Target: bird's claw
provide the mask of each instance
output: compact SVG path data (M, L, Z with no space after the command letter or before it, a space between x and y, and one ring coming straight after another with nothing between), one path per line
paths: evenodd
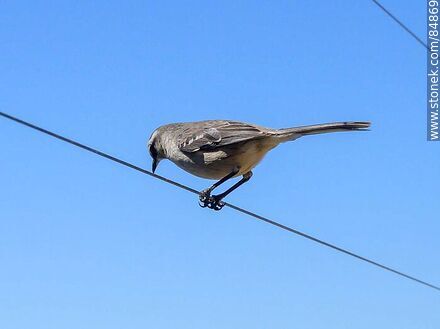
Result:
M204 208L208 206L209 201L208 201L210 197L211 196L207 196L202 193L199 196L199 203L200 207Z
M222 209L224 207L225 203L221 201L222 200L216 197L218 196L212 196L208 193L204 192L201 192L199 196L199 205L203 208L207 207L214 210L218 211Z
M215 196L210 198L211 199L208 205L208 208L213 209L213 210L218 211L222 209L225 205L225 202L224 202L219 199L218 200Z
M208 206L209 202L209 201L211 198L210 191L206 190L205 190L201 192L200 191L199 198L199 205L204 208Z

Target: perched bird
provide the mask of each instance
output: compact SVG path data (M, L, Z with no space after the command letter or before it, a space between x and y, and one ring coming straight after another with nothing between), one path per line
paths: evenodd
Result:
M301 136L343 131L357 131L368 130L370 122L339 122L280 129L272 129L242 122L226 120L209 120L205 121L184 123L175 123L162 126L156 129L152 134L148 142L148 149L153 160L152 169L154 173L158 164L162 159L168 159L184 170L199 177L219 180L210 187L200 192L200 206L220 210L224 205L223 198L251 178L253 168L262 160L266 153L283 142L295 140ZM211 195L212 191L227 180L238 176L242 176L241 180L224 192L217 195Z

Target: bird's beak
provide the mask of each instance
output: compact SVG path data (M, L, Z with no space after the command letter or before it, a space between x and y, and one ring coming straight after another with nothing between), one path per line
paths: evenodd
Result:
M152 171L154 174L157 167L158 163L157 159L153 159L152 166Z

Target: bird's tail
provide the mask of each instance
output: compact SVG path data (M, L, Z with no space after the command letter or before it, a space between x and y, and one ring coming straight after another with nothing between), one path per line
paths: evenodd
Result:
M291 128L279 129L277 132L277 136L281 138L284 141L294 140L302 136L306 135L310 135L326 133L345 131L363 131L367 130L370 126L370 122L337 122L333 123L328 123L313 125L303 126Z

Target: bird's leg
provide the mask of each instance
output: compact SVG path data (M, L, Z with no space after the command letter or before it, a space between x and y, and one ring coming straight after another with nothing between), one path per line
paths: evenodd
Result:
M211 198L211 192L216 188L237 174L239 170L238 169L234 169L233 171L215 183L210 187L200 192L199 196L200 204L201 207L206 207L209 205Z
M225 204L225 203L221 201L221 200L232 192L243 184L250 180L251 176L253 175L251 171L249 171L243 175L242 179L227 190L224 192L218 195L211 196L209 199L208 207L215 210L221 210Z

